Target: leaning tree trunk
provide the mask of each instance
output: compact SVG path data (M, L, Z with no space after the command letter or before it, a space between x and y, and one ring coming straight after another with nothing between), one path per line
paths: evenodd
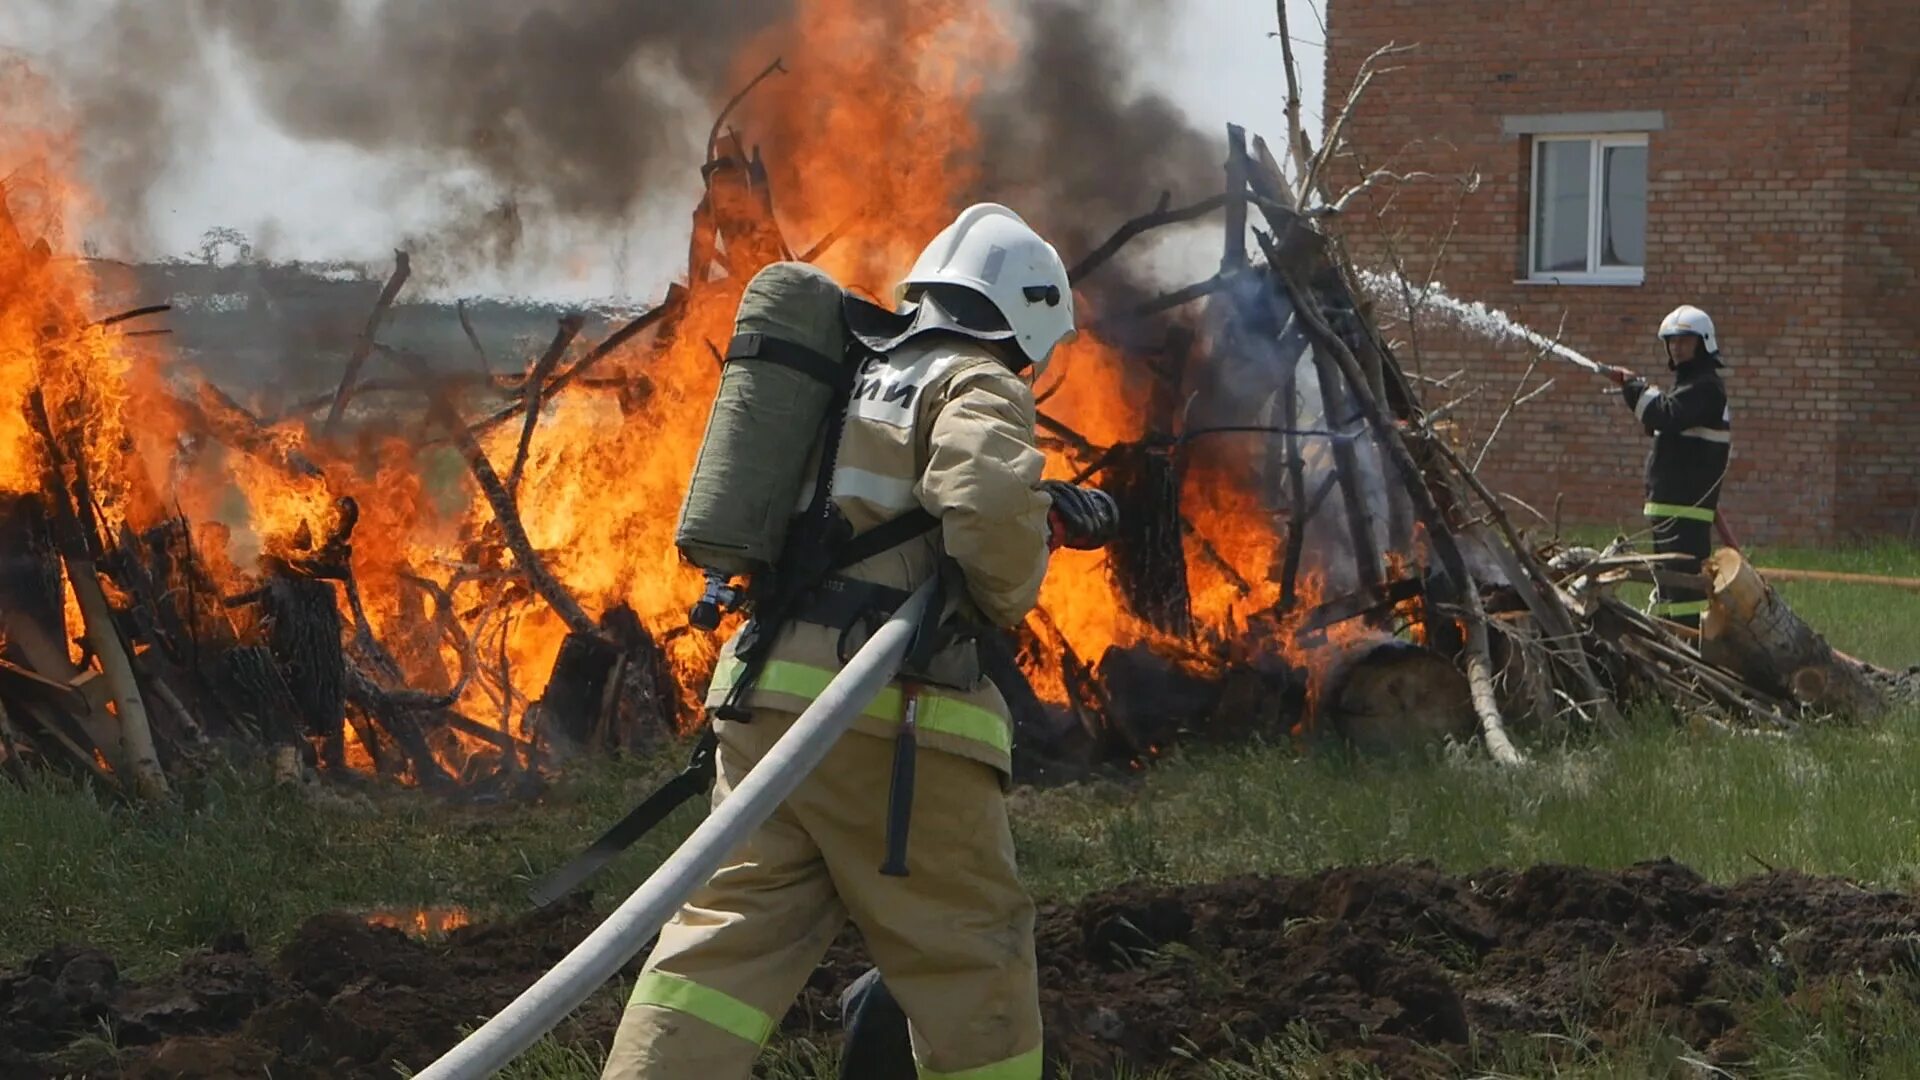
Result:
M1771 687L1820 712L1861 720L1876 718L1886 710L1889 702L1860 665L1835 653L1823 637L1804 622L1735 549L1722 549L1713 556L1707 567L1712 587L1711 605L1702 629L1702 653L1711 661L1734 670L1758 685Z

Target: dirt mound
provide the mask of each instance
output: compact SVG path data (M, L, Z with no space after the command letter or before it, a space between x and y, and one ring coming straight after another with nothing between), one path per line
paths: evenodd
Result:
M1446 1075L1467 1064L1470 1039L1545 1032L1602 1040L1658 1024L1719 1063L1737 1063L1744 1045L1735 1009L1741 1000L1839 977L1877 978L1920 971L1920 898L1865 890L1844 881L1777 872L1722 888L1671 862L1653 862L1615 872L1553 865L1452 876L1424 864L1332 869L1306 878L1245 878L1177 890L1131 885L1042 910L1038 933L1050 1057L1082 1068L1179 1064L1179 1051L1217 1058L1306 1024L1331 1053L1401 1076ZM463 928L432 945L341 913L311 918L270 963L234 937L186 960L175 973L141 983L122 978L111 957L83 947L57 947L0 976L0 1076L28 1078L82 1076L211 1080L234 1077L390 1079L395 1062L418 1069L560 958L596 921L578 902L521 919ZM851 934L835 947L785 1020L785 1029L830 1038L837 1029L837 994L866 964ZM610 1039L615 1009L575 1017L571 1038ZM117 1053L99 1036L111 1029Z
M395 1061L419 1069L457 1039L461 1030L500 1008L590 931L597 921L582 899L526 918L454 930L443 943L427 944L398 931L338 912L309 918L271 964L257 957L237 935L187 959L175 973L139 984L121 978L112 960L98 951L62 946L37 956L16 972L0 974L0 1075L27 1080L57 1076L124 1077L128 1080L212 1080L269 1075L286 1080L329 1077L392 1080ZM109 1029L121 1051L117 1057L98 1039Z

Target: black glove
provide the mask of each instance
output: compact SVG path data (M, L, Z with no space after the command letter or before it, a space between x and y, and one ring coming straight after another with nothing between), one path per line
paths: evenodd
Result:
M1052 499L1049 521L1051 536L1050 547L1066 547L1083 550L1102 548L1117 535L1120 522L1117 505L1110 495L1097 488L1076 486L1062 481L1043 481L1041 487Z

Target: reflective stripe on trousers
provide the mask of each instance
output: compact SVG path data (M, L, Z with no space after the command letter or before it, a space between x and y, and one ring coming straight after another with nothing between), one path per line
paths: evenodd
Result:
M919 730L939 732L976 741L1006 755L1012 752L1009 724L999 715L926 687L922 690L915 722ZM768 661L753 689L786 694L810 700L817 698L836 675L834 671L796 662ZM904 700L899 686L889 685L863 711L864 716L897 724L903 718ZM738 659L727 658L716 667L711 686L713 693L730 690L745 667Z
M691 1015L757 1046L762 1045L775 1027L773 1018L765 1012L721 991L704 986L684 977L655 970L641 976L630 999L630 1004L654 1005Z
M1714 509L1688 505L1653 502L1647 502L1643 509L1644 516L1651 518L1673 518L1711 523L1716 520L1717 515Z
M918 1076L923 1080L1038 1080L1042 1076L1043 1052L1042 1047L1036 1047L1032 1050L1001 1062L957 1072L939 1072L917 1065Z

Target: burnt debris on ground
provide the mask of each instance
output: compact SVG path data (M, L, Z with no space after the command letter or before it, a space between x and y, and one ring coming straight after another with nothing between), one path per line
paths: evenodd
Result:
M1685 1042L1712 1064L1736 1067L1752 1047L1742 1021L1744 1004L1784 994L1810 1004L1837 979L1870 991L1920 970L1920 898L1785 871L1716 886L1679 864L1661 860L1612 871L1553 865L1452 876L1424 863L1331 869L1307 877L1249 877L1180 889L1132 883L1041 910L1038 935L1049 1058L1096 1077L1118 1066L1180 1069L1193 1057L1227 1060L1304 1023L1327 1055L1397 1076L1453 1075L1506 1037L1559 1034L1568 1053L1657 1029ZM345 913L315 916L271 959L235 937L185 959L177 970L148 980L121 977L111 957L79 945L53 948L0 975L0 1074L25 1080L63 1076L195 1080L268 1074L284 1080L389 1080L395 1063L419 1069L544 971L593 927L593 913L578 900L525 918L460 928L431 943ZM838 1040L837 995L866 965L850 932L813 975L782 1028L828 1044ZM560 1030L561 1039L605 1045L618 1019L619 1001L603 995Z

